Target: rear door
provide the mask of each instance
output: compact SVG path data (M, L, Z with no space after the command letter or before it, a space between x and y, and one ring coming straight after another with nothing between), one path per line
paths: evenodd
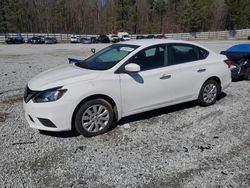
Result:
M206 66L206 58L209 53L205 50L193 45L178 43L174 44L169 44L168 48L169 54L169 61L168 68L165 73L172 76L172 81L175 83L171 89L172 93L172 102L177 103L195 99L201 87L200 80L204 80L207 71Z

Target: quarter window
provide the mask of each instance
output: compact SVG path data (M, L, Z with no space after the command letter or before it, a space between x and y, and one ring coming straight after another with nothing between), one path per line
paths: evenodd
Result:
M206 59L209 54L210 53L206 50L201 48L198 48L199 58L201 60Z

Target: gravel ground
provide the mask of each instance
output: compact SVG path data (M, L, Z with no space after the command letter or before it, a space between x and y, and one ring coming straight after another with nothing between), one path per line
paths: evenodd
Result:
M25 45L0 45L0 170L0 187L149 187L241 187L250 187L250 82L246 81L233 82L215 105L206 108L197 106L194 102L186 103L157 110L125 118L119 124L117 128L103 135L91 138L86 138L71 132L61 133L42 133L29 127L25 119L22 104L23 89L27 81L40 72L67 62L68 57L80 58L89 54L92 47L100 49L106 45L98 44L93 45L73 44L39 45ZM199 43L219 52L238 42L232 41L211 41Z

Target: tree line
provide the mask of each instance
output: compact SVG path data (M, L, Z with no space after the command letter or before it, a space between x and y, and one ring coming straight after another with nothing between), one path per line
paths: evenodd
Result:
M42 33L65 33L88 34L115 33L118 31L126 31L133 34L146 33L195 32L207 31L245 29L250 27L250 0L0 0L0 33L17 32Z

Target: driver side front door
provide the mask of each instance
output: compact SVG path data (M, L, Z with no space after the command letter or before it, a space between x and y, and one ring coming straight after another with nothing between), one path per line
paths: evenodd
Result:
M129 63L135 63L141 66L141 71L137 73L120 73L121 88L122 106L123 111L122 112L123 116L125 116L157 108L158 107L164 106L169 102L170 102L172 97L170 89L174 83L172 83L171 75L165 74L167 69L168 53L166 44L161 44L144 49L139 52L129 60Z

